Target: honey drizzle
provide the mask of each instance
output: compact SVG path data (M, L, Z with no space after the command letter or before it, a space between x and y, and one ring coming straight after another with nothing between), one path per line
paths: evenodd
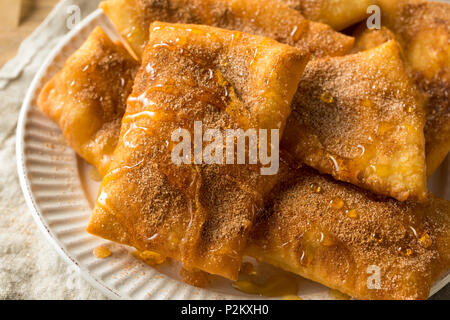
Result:
M226 111L243 129L258 127L258 123L252 123L259 119L253 119L254 115L238 103L233 103L233 101L239 101L238 97L235 93L234 87L228 82L218 70L215 71L218 83L224 88L224 96L228 98L228 103L225 103L226 108L220 107L219 108ZM204 67L208 67L208 62L197 58L187 50L178 46L181 43L165 42L152 45L155 48L164 48L173 51L179 50L180 54L197 64ZM184 29L183 27L173 26L166 26L170 30L174 30L179 29L197 34L206 35L207 38L218 40L216 36L200 29L192 28ZM259 57L259 55L262 50L268 43L269 39L265 39L260 42L255 50L254 57L250 63L250 67L252 67ZM265 83L269 85L276 67L280 61L280 57L278 57L276 62ZM231 45L241 37L241 32L235 32L231 34L230 39ZM207 102L212 103L209 95ZM199 100L205 101L200 96ZM249 122L249 118L254 120L250 121ZM161 29L160 27L156 27L157 29ZM218 105L213 103L213 105L219 106Z
M109 210L113 212L119 217L121 215L118 215L112 207L108 205L108 200L109 196L108 195L104 190L104 186L108 184L109 182L117 179L117 175L121 174L123 171L127 171L135 168L140 166L144 164L144 159L141 159L137 164L130 166L123 166L112 170L105 175L102 181L102 185L100 189L100 193L98 197L96 202L97 206L104 209L105 210Z
M243 292L248 294L269 297L288 297L297 296L298 291L299 287L298 279L292 276L284 274L279 274L271 277L261 284L256 283L255 281L249 280L239 280L233 283L233 287Z
M183 246L182 255L182 260L185 266L189 267L190 253L189 247L195 247L197 242L200 241L201 229L206 219L206 210L204 210L200 202L201 174L198 165L191 168L192 172L190 181L179 183L178 179L171 179L173 175L170 168L160 163L159 170L169 179L170 183L184 192L189 202L188 209L190 217L186 232L181 242ZM197 58L188 51L178 46L183 44L183 39L177 39L176 43L169 43L163 42L152 46L156 49L176 51L204 69L205 73L209 76L209 80L214 80L222 90L219 98L216 89L210 89L202 86L200 87L195 83L186 82L186 86L198 88L200 93L195 92L195 99L213 105L220 110L228 111L229 102L233 96L237 99L232 86L223 76L220 72L209 67L208 62ZM149 88L139 96L131 96L128 101L131 104L139 103L143 105L145 110L148 106L154 107L158 105L148 98L151 92L160 91L175 95L182 95L183 93L170 82L168 87L161 84L157 84ZM177 116L166 111L158 110L153 109L130 115L126 115L123 122L147 118L153 121L156 116L160 120L166 118L173 121ZM151 68L151 72L152 78L156 78L155 70ZM192 32L204 32L193 28L188 30ZM132 130L136 128L128 128Z
M99 259L104 259L108 257L112 254L109 248L105 246L97 246L93 251L94 256Z
M410 132L415 132L414 127L410 125L398 126L394 123L385 121L379 124L374 130L373 135L369 135L367 142L358 144L354 147L359 150L358 155L350 158L344 157L330 153L324 149L314 150L314 154L304 159L301 151L293 151L299 153L301 158L309 165L314 166L312 159L328 159L329 164L327 164L321 170L325 171L329 170L329 173L342 180L347 181L348 177L353 177L355 172L359 172L357 180L361 181L365 176L375 174L381 177L387 177L395 173L400 168L392 168L388 163L378 162L377 154L379 151L376 143L374 143L375 139L383 140L386 135L395 135L397 130L406 130ZM327 91L322 93L319 99L324 103L332 103L334 98ZM361 99L361 105L367 108L373 108L374 102L368 99ZM302 116L297 111L293 110L293 118L297 121L299 126L302 126ZM295 146L295 140L289 143ZM304 130L310 130L308 127Z
M147 119L155 121L155 118L161 119L166 118L173 120L173 114L158 110L156 103L148 98L150 92L160 91L168 94L177 95L181 94L174 85L161 84L157 84L147 89L141 96L130 96L128 103L132 105L139 103L143 105L145 110L137 113L124 115L123 123L133 122L123 136L126 145L127 143L126 139L131 130L142 130L146 133L155 128L148 128L137 125L134 121L142 119ZM194 174L193 187L185 189L189 199L189 212L191 216L185 238L182 239L184 246L193 241L196 241L192 235L200 235L199 230L205 218L202 214L202 209L199 200L199 189L201 185L201 176L198 171L198 166L193 169L198 172ZM220 109L225 110L233 116L233 110L228 109L228 102L231 97L235 97L234 89L222 75L219 71L215 71L208 67L211 81L214 75L220 87L222 87L224 92L218 101L212 101L217 94L207 88L201 88L204 94L197 98L198 100L214 104ZM154 44L154 48L168 49L173 50L178 48L183 55L193 59L193 61L204 66L206 62L193 58L188 51L173 44L169 43ZM107 183L119 174L137 167L144 163L144 158L140 162L132 166L124 166L113 170L106 175L103 184ZM108 206L107 200L109 196L103 192L99 198L102 206ZM153 110L147 110L148 107L157 107ZM257 59L258 50L255 51L255 59ZM137 147L130 143L128 146L133 147ZM166 172L166 176L170 176L169 172ZM270 76L268 82L272 76L273 70ZM153 78L156 75L152 73ZM180 39L180 43L184 40ZM227 100L223 99L224 96Z
M162 264L166 261L166 257L163 256L158 253L151 251L146 250L144 251L135 251L131 253L134 257L142 261L148 265L152 266L156 266Z

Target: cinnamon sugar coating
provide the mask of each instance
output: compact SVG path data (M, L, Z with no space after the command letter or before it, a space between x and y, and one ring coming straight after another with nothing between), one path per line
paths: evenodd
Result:
M186 269L197 269L232 279L237 278L248 233L258 208L276 180L276 176L264 176L260 174L261 165L201 164L189 163L178 165L172 161L171 154L175 144L170 137L176 129L187 129L192 134L195 121L202 121L203 127L220 130L233 129L252 127L281 129L289 114L289 106L309 55L297 49L278 43L271 39L204 26L153 23L151 35L144 54L142 66L137 76L122 124L121 135L110 170L103 180L96 205L88 229L90 233L143 250L149 250L180 260ZM255 59L255 52L261 53Z
M342 30L364 19L368 16L367 12L367 8L376 2L373 0L341 0L337 1L333 0L277 0L298 11L309 20L323 23L329 25L336 30Z
M60 126L69 145L82 157L88 162L98 168L101 173L106 173L113 153L119 137L121 119L125 111L127 97L131 92L134 78L138 68L138 64L121 45L113 43L99 26L91 34L83 46L72 55L66 62L62 70L45 85L40 94L37 103L42 111Z
M404 58L409 69L409 73L426 98L426 115L427 119L425 129L427 167L428 177L436 170L445 158L450 150L450 33L450 4L440 2L416 0L404 0L400 1L382 0L378 2L382 10L383 20L383 28L379 31L366 31L355 34L358 39L366 39L365 43L359 40L357 46L360 50L364 50L394 37L399 43L402 48Z
M100 6L110 18L121 33L128 41L135 52L140 56L142 53L149 36L149 26L154 21L161 21L175 23L187 23L207 25L231 30L235 30L271 38L286 44L309 51L315 57L342 55L348 52L353 44L353 38L344 35L334 31L327 25L310 21L304 18L299 12L276 0L162 0L110 0L102 2Z
M315 170L305 168L299 170L286 172L279 185L274 188L265 213L259 216L246 251L251 256L325 285L359 299L426 299L434 281L450 267L450 202L431 196L426 203L402 202L377 196L351 185L333 180L331 177L319 175ZM379 268L380 274L379 290L368 278L373 275L374 267ZM338 200L343 202L342 206L332 206ZM368 281L375 286L368 286Z
M409 79L399 55L395 40L373 49L352 55L319 59L310 62L305 71L293 102L293 113L289 119L282 143L284 148L300 161L309 165L324 173L332 174L336 179L349 182L377 193L393 197L401 201L409 199L424 200L426 196L426 174L424 152L424 137L423 132L425 117L420 97L416 95L416 88Z

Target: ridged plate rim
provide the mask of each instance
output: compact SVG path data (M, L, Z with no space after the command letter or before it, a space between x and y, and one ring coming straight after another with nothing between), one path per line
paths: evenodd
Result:
M109 35L120 39L120 36L104 15L102 10L98 9L89 15L64 37L52 51L33 79L25 97L20 113L17 127L16 142L16 159L20 184L27 204L38 227L55 248L58 253L69 265L78 270L89 283L111 299L132 299L136 298L123 290L116 289L93 273L75 257L73 253L67 249L66 245L54 231L43 213L44 209L40 206L32 189L34 182L29 173L25 151L27 144L25 137L27 133L26 127L28 123L30 113L34 111L33 106L37 93L54 62L66 47L70 46L76 37L85 34L96 26L101 25ZM145 295L145 299L172 299L175 289L182 290L176 292L176 297L181 297L188 300L199 299L255 299L256 296L224 294L205 289L194 288L168 276L159 274L157 280L155 276L158 272L153 270L154 279L147 280L160 283L156 291ZM439 279L432 288L431 295L443 288L450 280L450 272ZM73 166L77 166L76 154L71 152ZM164 295L165 287L170 289L168 295Z

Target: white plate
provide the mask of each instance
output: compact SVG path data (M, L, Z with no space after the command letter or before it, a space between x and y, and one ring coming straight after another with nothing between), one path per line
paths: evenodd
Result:
M62 66L67 57L81 45L95 26L102 26L112 39L120 41L120 37L101 10L97 10L84 20L62 40L52 53L36 75L25 98L20 115L17 132L17 162L20 181L27 203L37 224L57 250L70 264L79 268L84 278L111 298L130 299L250 299L259 297L247 295L234 289L229 281L216 278L208 289L199 289L188 285L180 281L175 263L153 268L139 261L129 254L130 248L112 243L90 235L85 231L99 185L89 179L89 166L74 153L65 143L59 128L37 109L36 98L43 84L51 78ZM304 299L331 299L328 288L307 280L301 280L299 296ZM106 244L111 250L113 255L106 259L96 259L92 252L95 247ZM450 281L450 274L436 282L432 290L432 295ZM442 182L442 174L437 176L435 185L440 184L439 190L444 192L449 185L448 181ZM267 273L273 272L269 266L265 266ZM448 170L444 176L448 177Z

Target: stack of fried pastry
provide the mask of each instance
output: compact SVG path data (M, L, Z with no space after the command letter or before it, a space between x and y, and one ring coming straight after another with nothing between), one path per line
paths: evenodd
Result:
M360 299L426 299L434 281L450 268L450 203L427 193L427 179L446 157L450 148L449 72L450 50L450 5L419 0L376 0L382 12L382 29L369 31L365 26L366 10L374 1L247 0L110 0L101 2L101 7L123 37L125 45L112 42L101 28L95 29L82 47L69 58L64 67L42 90L38 102L42 111L59 124L69 144L85 160L96 167L103 177L97 201L87 231L97 236L180 261L186 273L204 272L236 280L245 254ZM194 152L181 164L172 162L172 134L181 128L193 134L199 121L205 127L222 134L229 129L279 129L281 149L279 171L274 175L262 175L260 164L199 163ZM380 276L379 286L368 285L371 267L379 268Z

